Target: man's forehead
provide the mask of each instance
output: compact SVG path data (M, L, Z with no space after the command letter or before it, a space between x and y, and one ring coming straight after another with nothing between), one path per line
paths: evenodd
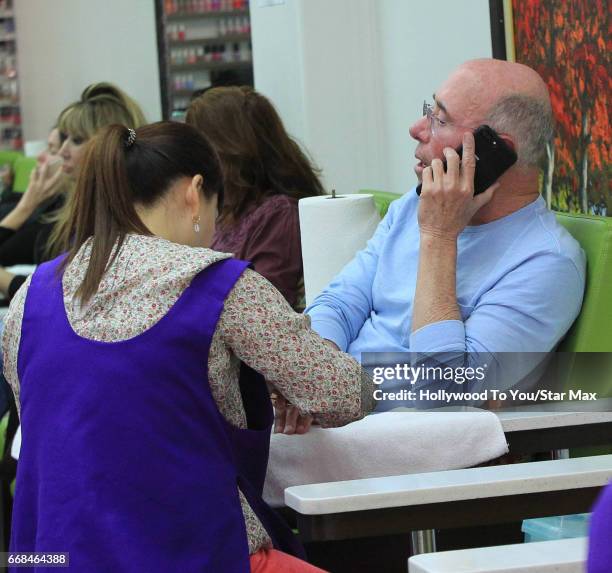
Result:
M459 68L435 91L434 98L440 108L447 112L451 116L466 117L479 116L489 107L490 97L490 93L486 87L481 84L475 74L467 70Z

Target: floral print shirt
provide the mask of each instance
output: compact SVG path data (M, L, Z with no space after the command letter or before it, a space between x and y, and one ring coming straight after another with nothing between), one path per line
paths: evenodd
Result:
M294 312L280 293L263 277L248 268L229 294L212 340L208 364L209 384L218 408L228 421L238 427L246 428L246 418L238 385L239 361L243 361L264 375L269 383L303 412L312 413L322 426L342 425L359 418L372 409L372 382L353 358L332 348L310 329L308 317ZM115 261L104 276L97 292L84 308L77 304L75 295L87 269L91 244L87 241L66 269L63 279L64 302L71 326L80 336L99 341L112 342L131 338L150 328L166 314L197 273L213 263L231 256L207 249L182 246L155 236L128 235ZM3 339L4 371L19 405L19 381L17 365L24 305L30 280L28 279L16 294L6 315ZM243 496L240 494L251 554L271 543L269 537Z

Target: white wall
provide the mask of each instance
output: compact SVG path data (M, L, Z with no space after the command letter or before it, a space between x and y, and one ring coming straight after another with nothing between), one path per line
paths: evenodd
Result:
M251 0L252 32L255 84L258 90L270 97L279 111L289 132L304 144L324 173L324 180L328 189L334 188L340 193L354 192L360 187L380 185L383 177L381 158L384 121L380 99L380 75L373 63L379 61L376 3L370 0L287 0L277 5L262 8L260 0Z
M304 99L305 93L304 85L302 40L301 7L297 1L292 0L276 6L265 8L259 8L259 0L251 0L251 20L255 83L258 89L271 98L276 107L281 114L287 130L298 139L302 141L306 139L307 127Z
M411 124L421 116L423 100L431 101L432 94L456 66L469 59L492 56L488 0L438 0L432 3L409 0L374 0L379 7L381 52L384 81L383 103L385 111L385 127L387 190L398 193L405 193L417 182L413 169L416 143L409 135L408 130Z
M408 134L408 126L418 117L423 102L456 65L467 59L491 55L488 0L439 0L433 5L413 0L281 0L277 6L263 7L263 0L251 0L255 83L275 103L289 131L303 143L323 170L326 186L345 193L368 187L405 193L415 181L413 156L415 146ZM18 43L18 64L25 140L44 138L60 110L78 97L88 83L105 80L117 83L139 102L151 122L161 118L158 61L153 0L19 0L15 2Z
M256 87L272 99L290 131L301 140L324 170L326 184L343 192L354 192L361 188L378 188L400 193L407 191L416 181L413 170L415 145L408 133L409 125L419 117L423 102L456 65L470 58L491 56L488 0L439 0L434 4L408 0L286 0L275 6L263 8L261 0L251 0L255 78Z
M107 81L115 83L140 103L149 121L161 120L161 106L154 4L153 0L16 0L15 7L19 82L25 140L46 138L48 131L63 107L78 99L84 87L92 82Z

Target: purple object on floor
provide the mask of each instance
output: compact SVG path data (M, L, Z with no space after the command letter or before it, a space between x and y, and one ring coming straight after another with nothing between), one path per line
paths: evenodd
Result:
M587 568L587 573L612 573L612 481L603 491L598 498L594 507L591 519Z

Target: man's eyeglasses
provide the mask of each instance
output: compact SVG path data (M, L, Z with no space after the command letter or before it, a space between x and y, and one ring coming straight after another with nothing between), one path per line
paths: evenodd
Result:
M440 119L434 112L434 107L425 100L423 103L423 116L425 116L429 119L430 125L430 130L432 135L434 136L442 129L449 126L453 126L466 129L473 130L473 127L443 120Z

